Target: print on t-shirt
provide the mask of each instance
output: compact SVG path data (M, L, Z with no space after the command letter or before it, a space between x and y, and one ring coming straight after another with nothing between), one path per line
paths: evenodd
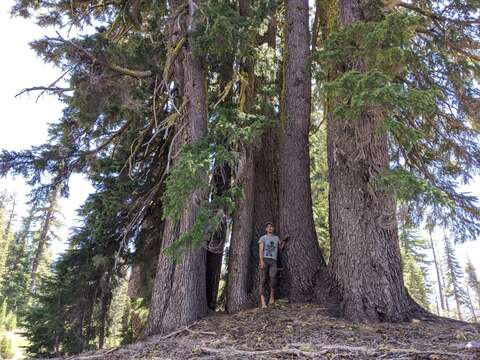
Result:
M270 257L275 258L275 252L276 248L275 243L274 241L268 241L267 245L266 243L265 253L264 257Z
M264 246L263 251L263 257L268 258L274 259L275 260L277 259L278 251L279 238L275 235L269 235L267 234L262 236L259 240L259 244L263 243Z

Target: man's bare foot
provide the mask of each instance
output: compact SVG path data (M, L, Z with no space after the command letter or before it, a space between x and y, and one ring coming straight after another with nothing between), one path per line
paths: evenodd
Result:
M268 304L270 307L270 305L274 305L275 301L273 297L270 297Z

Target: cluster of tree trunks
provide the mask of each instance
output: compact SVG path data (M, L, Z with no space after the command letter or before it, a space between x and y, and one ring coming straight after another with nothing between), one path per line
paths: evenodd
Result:
M356 122L343 122L328 116L329 205L332 260L327 266L318 244L313 221L310 181L309 138L311 103L311 76L307 61L310 55L309 13L308 0L287 0L286 5L285 51L282 83L276 86L281 90L282 107L279 125L271 128L250 142L241 145L238 165L235 170L221 167L214 171L213 180L217 192L221 193L234 183L242 187L243 195L237 199L229 245L225 307L228 312L235 312L257 305L259 292L258 253L258 238L265 232L265 221L273 221L282 238L289 237L287 249L283 255L280 294L293 302L318 301L326 304L337 315L360 321L404 321L421 310L409 297L404 287L400 265L400 253L395 215L395 198L374 188L370 182L372 174L388 166L388 146L386 136L377 131L382 121L380 115L367 109ZM227 228L225 221L210 241L218 245L216 251L208 252L204 247L188 249L179 259L173 260L158 249L170 245L192 227L197 215L198 200L209 196L198 189L192 192L178 221L167 219L158 232L161 236L145 246L156 245L158 250L150 252L159 259L149 263L148 269L158 262L152 291L139 290L137 296L149 296L149 314L144 334L164 333L191 323L207 314L207 308L215 310ZM207 107L205 60L191 51L190 43L175 60L174 79L177 95L184 98L187 110L181 124L176 125L177 129L185 128L173 146L178 149L184 144L198 140L207 134ZM341 24L346 25L363 19L361 4L358 0L343 0L339 3ZM186 23L179 22L182 31L194 29L194 13L199 1L189 1ZM362 64L343 64L339 71L362 70ZM140 278L145 270L136 264L131 275ZM170 1L172 14L183 5L178 1ZM241 65L251 77L253 65L247 61ZM248 4L241 0L240 12L248 14ZM267 42L274 47L276 42L267 35ZM273 21L267 34L275 34ZM357 139L369 139L361 143Z

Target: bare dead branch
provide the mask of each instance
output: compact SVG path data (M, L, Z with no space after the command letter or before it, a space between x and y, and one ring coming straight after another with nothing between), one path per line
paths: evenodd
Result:
M74 65L70 67L65 71L54 81L49 85L45 87L39 86L28 89L23 90L14 97L16 97L26 92L28 92L34 90L40 90L40 88L43 88L41 92L37 97L36 101L37 103L39 99L43 94L51 89L57 88L56 84L61 80L71 71L75 69L78 65ZM70 90L65 89L65 91L69 91L74 89L68 89Z
M40 86L36 86L34 87L26 88L21 91L14 96L17 97L25 93L27 93L33 91L42 91L42 93L47 92L61 93L65 92L72 91L75 89L73 88L66 88L56 87Z

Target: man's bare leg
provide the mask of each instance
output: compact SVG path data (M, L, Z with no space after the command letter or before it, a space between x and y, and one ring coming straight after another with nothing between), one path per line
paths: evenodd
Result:
M267 307L264 295L262 295L264 294L260 295L261 304L261 308L265 308Z
M268 305L273 305L275 301L274 298L274 289L272 288L270 288L270 295Z

